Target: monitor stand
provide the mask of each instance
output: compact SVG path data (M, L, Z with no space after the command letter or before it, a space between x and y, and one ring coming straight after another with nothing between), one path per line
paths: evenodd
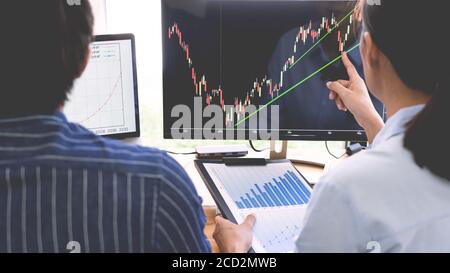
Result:
M287 159L288 141L281 141L281 150L279 146L278 148L277 144L280 144L273 140L270 143L270 159L273 160L282 160Z
M287 157L288 145L288 141L282 141L278 143L277 142L272 140L270 144L270 159L273 160L283 160L288 159ZM289 160L294 164L299 164L308 165L316 167L320 167L324 168L326 164L310 161L290 159ZM281 147L277 145L281 143Z

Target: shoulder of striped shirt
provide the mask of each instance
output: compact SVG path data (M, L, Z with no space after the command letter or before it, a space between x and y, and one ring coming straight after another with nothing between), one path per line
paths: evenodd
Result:
M72 161L106 163L114 164L135 165L145 167L160 167L172 174L176 170L181 170L181 166L171 157L164 151L154 148L126 144L117 140L110 139L96 135L82 126L72 123L65 123L56 117L48 116L43 116L51 121L42 123L45 125L54 125L64 128L66 132L59 131L40 134L32 133L28 134L16 133L0 132L0 137L6 137L29 138L37 139L52 136L56 136L63 140L75 145L64 145L55 141L39 145L30 146L10 147L0 146L0 151L9 152L35 152L49 147L58 149L67 152L80 152L101 153L107 152L112 157L96 157L91 154L83 156L67 155L39 154L35 159L50 159ZM38 116L28 118L4 120L0 120L0 123L18 121L31 120L41 118ZM13 163L13 160L0 160L0 165ZM89 139L81 139L77 137L80 133L91 138ZM79 130L75 130L68 125L73 125Z
M68 124L55 120L58 122L45 122L44 125L53 125L61 127L68 131L64 132L59 131L44 133L20 133L0 132L0 137L5 137L28 138L36 139L55 136L72 144L76 144L80 146L68 146L55 142L47 143L42 145L13 147L0 147L0 151L15 151L19 152L24 151L34 151L50 147L57 148L62 150L71 151L102 152L107 152L116 155L121 155L139 158L144 157L155 158L155 159L168 157L167 153L156 148L145 147L126 144L117 140L110 139L95 135L87 129L79 125L70 123ZM74 125L81 131L75 131L74 128L70 128L69 125ZM83 139L79 137L82 136L89 137L89 139Z
M34 158L37 160L59 160L86 163L101 163L116 164L119 166L124 166L124 173L128 174L127 169L131 166L144 168L142 173L132 173L144 177L153 178L170 176L176 179L180 184L184 185L189 192L193 192L187 184L191 182L182 176L183 169L176 161L165 152L158 149L139 146L128 145L117 140L108 139L94 134L90 131L82 126L74 123L67 123L56 117L48 116L36 116L20 119L0 120L0 123L42 119L44 118L49 120L42 123L45 125L52 125L64 128L67 132L54 132L43 134L15 134L14 137L25 137L42 138L50 136L57 136L67 142L77 144L72 146L67 146L56 142L48 143L39 146L17 147L0 147L0 151L38 151L50 147L56 148L66 152L75 151L96 153L106 152L112 155L111 157L92 157L92 155L81 156L48 154L41 154ZM143 171L147 167L158 168L162 172L154 173ZM15 162L10 160L0 160L0 165L10 164ZM89 139L81 139L77 138L78 133L93 138ZM9 134L0 132L0 137ZM177 182L173 180L172 184Z

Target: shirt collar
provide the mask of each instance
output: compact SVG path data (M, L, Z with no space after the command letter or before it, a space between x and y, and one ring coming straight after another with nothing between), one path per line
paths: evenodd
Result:
M411 121L425 108L425 104L420 104L422 105L417 105L401 109L390 118L386 123L384 127L378 134L372 143L372 147L375 147L380 144L395 136L403 134L406 130L407 124Z

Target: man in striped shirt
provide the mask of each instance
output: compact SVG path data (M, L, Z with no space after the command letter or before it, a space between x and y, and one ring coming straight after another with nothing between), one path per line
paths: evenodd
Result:
M76 78L80 76L87 63L92 32L93 18L88 1L81 1L81 5L68 5L66 1L56 0L36 1L9 0L2 4L0 14L0 29L3 37L0 46L0 118L0 252L127 252L210 252L210 245L203 233L205 218L201 205L201 200L186 173L175 161L163 152L156 149L130 146L97 136L79 125L70 123L60 111Z

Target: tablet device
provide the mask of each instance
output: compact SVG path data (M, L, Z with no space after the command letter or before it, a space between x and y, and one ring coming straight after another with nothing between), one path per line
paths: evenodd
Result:
M288 160L267 161L267 165L226 165L223 160L196 160L195 164L206 185L224 217L235 223L242 223L246 216L250 214L255 214L257 219L254 229L254 235L252 247L252 252L261 253L287 253L295 251L295 238L299 235L306 209L311 197L312 189L307 181Z

